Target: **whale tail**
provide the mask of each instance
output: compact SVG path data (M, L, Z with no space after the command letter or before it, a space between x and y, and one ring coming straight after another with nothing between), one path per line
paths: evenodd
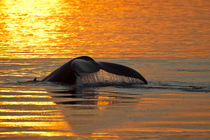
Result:
M107 72L112 73L118 75L129 77L134 78L136 78L140 80L145 84L147 84L148 83L146 79L139 73L133 69L126 66L125 66L118 64L107 62L97 62L99 65L99 67Z
M97 62L95 61L91 58L87 56L82 56L73 59L54 71L42 80L43 81L57 82L71 84L75 84L77 79L92 73L96 73L97 72L101 69L109 73L110 73L122 76L134 78L138 79L144 83L145 84L147 84L147 82L145 78L139 73L133 69L123 65L106 62Z
M105 71L110 73L127 77L135 78L140 80L145 84L147 84L148 83L144 77L139 73L133 69L126 66L125 66L118 64L107 62L97 62L92 59L88 59L85 57L80 57L82 58L78 58L73 61L72 62L72 67L77 74L83 76L81 75L85 75L89 73L93 73L97 72L101 69Z

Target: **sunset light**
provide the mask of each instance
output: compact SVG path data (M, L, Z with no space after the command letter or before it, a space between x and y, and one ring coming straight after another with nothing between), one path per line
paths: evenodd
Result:
M143 139L154 140L182 139L203 140L210 140L210 5L210 0L0 0L0 139L22 140L47 139L69 140L73 139L80 140L139 140Z

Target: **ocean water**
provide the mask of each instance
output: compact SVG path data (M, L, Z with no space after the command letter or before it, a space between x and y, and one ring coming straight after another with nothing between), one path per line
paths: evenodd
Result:
M22 0L1 0L0 5L0 131L0 139L94 139L98 140L145 139L188 139L192 140L203 139L210 139L210 46L210 14L210 2L203 0L180 1L174 0L168 1L162 0L158 1L154 0L133 0L129 1L123 0L105 0L101 1L95 0L84 1L78 0L73 1L65 0L42 0L38 1L32 0L28 1ZM35 77L40 80L71 59L82 55L91 56L94 60L117 63L131 67L143 75L148 81L148 85L142 85L138 83L125 83L122 77L111 82L100 83L96 81L87 85L83 85L75 89L70 86L51 83L37 83L31 82ZM99 76L108 76L111 80L113 76L104 74Z

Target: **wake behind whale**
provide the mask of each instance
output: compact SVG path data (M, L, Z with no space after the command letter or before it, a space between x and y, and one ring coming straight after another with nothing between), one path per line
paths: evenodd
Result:
M82 56L73 59L66 63L62 66L51 73L40 81L37 81L36 78L32 81L20 81L13 83L5 83L8 84L17 85L23 84L21 85L29 84L37 86L42 86L57 87L58 84L66 86L66 84L68 88L76 88L81 85L84 87L105 87L109 86L123 88L131 88L145 90L177 90L195 92L205 92L210 93L210 87L209 83L193 82L180 81L158 80L150 80L149 83L147 81L142 75L135 70L126 66L118 64L107 62L98 62L87 56Z
M55 84L67 85L69 87L73 88L77 87L81 85L84 87L101 87L112 86L122 88L134 88L144 90L148 89L149 90L177 90L195 92L210 92L210 87L209 83L192 83L181 81L154 81L152 80L148 83L147 81L140 73L133 69L126 66L109 62L98 62L87 56L82 56L73 59L63 65L51 73L40 81L37 81L36 78L32 81L19 82L14 84L31 84L38 83L34 85L54 86L55 88Z
M99 62L94 60L90 57L86 56L82 56L73 59L66 63L62 66L54 71L42 80L40 81L43 82L53 82L71 85L85 84L107 82L119 82L132 83L136 83L147 84L148 83L146 79L139 73L135 70L126 66L118 64L107 62Z

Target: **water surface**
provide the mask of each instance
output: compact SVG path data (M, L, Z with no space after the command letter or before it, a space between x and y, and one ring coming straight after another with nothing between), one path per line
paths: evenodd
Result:
M83 1L77 0L73 1L63 0L32 0L28 1L20 0L1 0L0 5L0 137L11 139L44 139L48 138L53 139L159 139L210 139L210 66L210 56L209 52L210 36L209 28L210 22L210 2L203 0L179 1L133 0L129 1L123 0L114 1L110 0L99 1L95 0ZM88 55L99 61L104 61L118 63L134 68L139 72L149 81L149 85L113 83L108 83L100 85L94 84L73 90L71 87L49 83L39 83L27 82L36 77L39 81L55 69L71 59L82 55Z

